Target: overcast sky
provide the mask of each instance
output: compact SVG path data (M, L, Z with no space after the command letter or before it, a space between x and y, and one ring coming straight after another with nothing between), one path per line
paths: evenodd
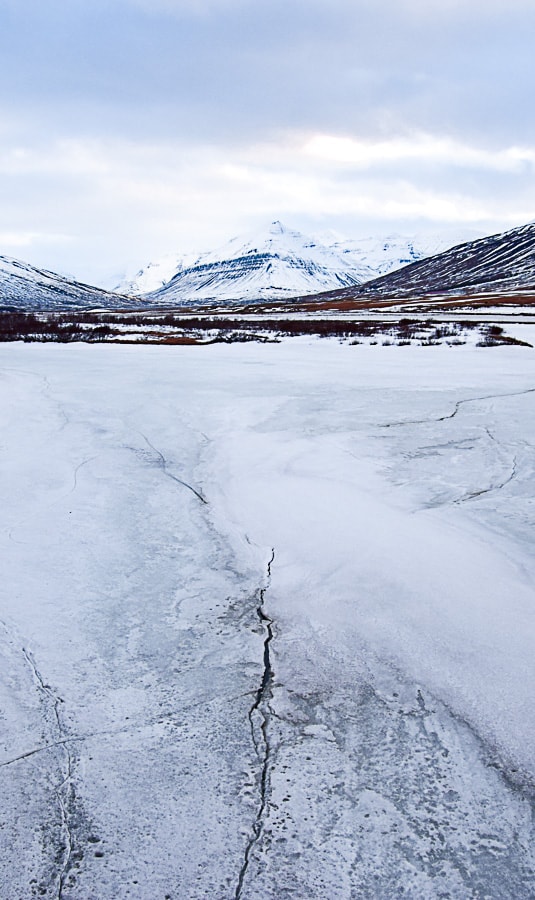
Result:
M349 237L387 233L490 233L535 220L535 119L533 115L535 4L531 0L0 0L0 252L101 284L164 253L207 249L276 218L309 233L334 229Z

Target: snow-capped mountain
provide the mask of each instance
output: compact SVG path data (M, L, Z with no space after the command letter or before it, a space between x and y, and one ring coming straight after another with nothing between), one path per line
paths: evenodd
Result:
M481 292L535 288L535 222L505 232L463 243L443 252L367 283L357 291L357 296L400 296L452 292Z
M217 251L184 257L170 254L140 270L134 278L124 281L112 292L97 288L11 258L0 256L0 306L24 309L115 308L153 306L179 306L193 303L289 299L300 296L344 288L355 290L382 274L441 250L449 243L442 238L409 238L396 235L387 237L345 241L331 235L321 241L284 227L280 222L274 222L267 230L245 238L235 238Z
M0 256L0 306L26 310L57 310L77 308L119 308L132 305L132 300L104 290L75 281L49 271L36 268L27 263L8 257Z
M153 302L172 305L185 302L280 299L329 288L359 284L373 276L374 272L360 260L356 262L352 257L285 227L279 222L273 222L267 232L255 234L247 238L235 238L217 250L189 260L168 256L141 269L134 278L119 285L117 289L125 293L140 295Z
M408 235L392 234L385 237L370 236L354 240L338 241L331 245L333 249L341 251L347 259L351 259L356 265L363 264L373 271L372 278L376 278L415 262L442 252L454 245L468 239L469 234L463 233L454 235Z
M135 275L126 277L112 288L119 293L132 296L140 296L157 291L166 285L176 275L189 266L194 266L203 258L196 254L190 259L184 255L168 254L138 270Z
M115 290L136 296L143 295L148 301L169 305L184 303L215 301L257 301L283 299L363 283L393 269L443 249L450 244L439 238L427 239L407 238L397 235L386 238L368 238L361 241L341 241L332 235L321 241L287 228L276 220L267 230L248 237L236 237L214 252L187 258L169 255L141 269L134 278L125 280Z

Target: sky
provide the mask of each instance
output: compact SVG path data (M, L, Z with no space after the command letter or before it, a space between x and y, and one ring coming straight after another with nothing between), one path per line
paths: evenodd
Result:
M312 235L332 230L341 236L431 233L465 237L505 230L535 219L535 119L533 115L535 7L533 0L187 0L0 0L0 253L107 287L162 254L210 250L236 235L267 226L274 218Z

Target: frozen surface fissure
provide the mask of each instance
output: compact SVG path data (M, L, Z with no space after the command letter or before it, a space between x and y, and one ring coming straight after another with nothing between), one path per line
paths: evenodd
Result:
M72 831L70 825L70 813L69 806L73 798L72 785L72 758L68 746L64 745L66 750L67 766L68 766L66 776L64 780L56 790L56 794L61 814L62 830L65 836L65 846L63 854L63 858L59 872L57 898L61 900L68 876L71 868L74 846L74 840ZM61 791L66 788L65 797Z
M0 769L14 765L18 762L22 762L35 756L43 754L65 745L74 744L80 744L97 738L114 737L127 734L133 734L144 729L169 724L176 726L181 724L171 712L161 716L113 729L100 730L81 735L72 735L31 749L7 760L0 762ZM180 712L182 716L198 708L216 705L222 705L234 702L246 696L251 696L251 691L230 696L220 695L208 701L204 698L195 703L181 707Z
M476 499L485 495L499 491L507 485L516 477L517 471L517 456L515 455L512 460L510 472L506 478L500 482L479 490L470 492L454 502L458 504L463 503Z
M500 481L491 484L487 487L468 492L454 501L455 504L461 504L495 492L499 491L510 483L516 477L518 469L518 457L515 453L510 459L508 465L509 470L507 476ZM496 437L491 431L488 426L484 426L484 430L487 436L492 443L499 447L500 443Z
M54 693L53 689L45 682L36 664L32 652L23 646L22 651L24 656L31 669L39 690L48 703L52 706L55 728L62 738L64 733L59 711L59 707L63 700L58 694Z
M265 611L265 594L269 587L271 578L271 568L275 558L275 551L274 548L267 566L266 586L259 591L260 602L256 611L259 619L266 633L264 642L262 678L249 714L253 742L261 763L259 783L260 800L257 813L246 848L235 894L235 900L241 899L252 853L259 840L262 833L266 808L268 804L269 784L269 772L271 763L272 751L269 734L269 724L272 713L270 702L272 695L273 670L271 656L271 647L274 636L273 621ZM255 722L256 717L261 719L259 725Z
M535 388L530 388L525 390L498 394L492 394L462 399L456 402L453 411L446 415L434 418L428 418L413 420L407 420L389 423L384 423L378 427L385 429L438 422L443 422L455 418L463 406L467 404L485 401L485 400L502 399L527 395L535 392Z
M97 458L96 456L92 456L83 460L75 466L72 475L72 484L67 492L56 499L49 505L48 510L50 511L60 503L67 497L75 493L78 487L78 477L79 473L84 467ZM28 521L28 517L25 517L15 522L7 532L8 539L15 544L23 546L28 542L18 540L14 535L18 529Z
M73 483L72 487L70 491L71 495L77 489L78 483L78 475L81 469L83 468L95 459L97 457L93 456L85 459L76 466L73 473Z
M40 747L34 748L8 760L6 760L0 763L0 768L8 767L37 755L42 754L55 748L63 746L68 743L80 742L88 739L90 736L65 738Z
M61 779L59 783L54 789L60 815L61 823L62 844L56 857L58 861L58 872L56 878L57 900L61 900L66 882L71 866L74 843L70 820L71 816L70 808L73 801L73 759L60 712L60 706L64 701L44 679L36 663L32 652L24 646L22 652L25 659L31 670L41 696L45 705L45 720L51 720L52 728L57 734L58 738L54 745L61 748L63 756Z
M185 481L176 476L168 470L168 461L162 452L156 448L146 436L146 435L141 432L139 432L151 450L156 454L158 466L168 478L186 488L194 494L203 504L207 504L208 502L201 492Z

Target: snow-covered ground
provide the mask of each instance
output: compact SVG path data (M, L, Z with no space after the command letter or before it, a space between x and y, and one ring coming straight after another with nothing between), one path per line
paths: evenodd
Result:
M0 604L0 780L0 895L7 900L42 896L76 900L243 898L350 900L357 898L532 898L535 892L533 842L535 611L533 528L535 353L527 347L371 347L297 338L275 345L241 344L194 347L11 344L0 347L0 445L2 574Z

